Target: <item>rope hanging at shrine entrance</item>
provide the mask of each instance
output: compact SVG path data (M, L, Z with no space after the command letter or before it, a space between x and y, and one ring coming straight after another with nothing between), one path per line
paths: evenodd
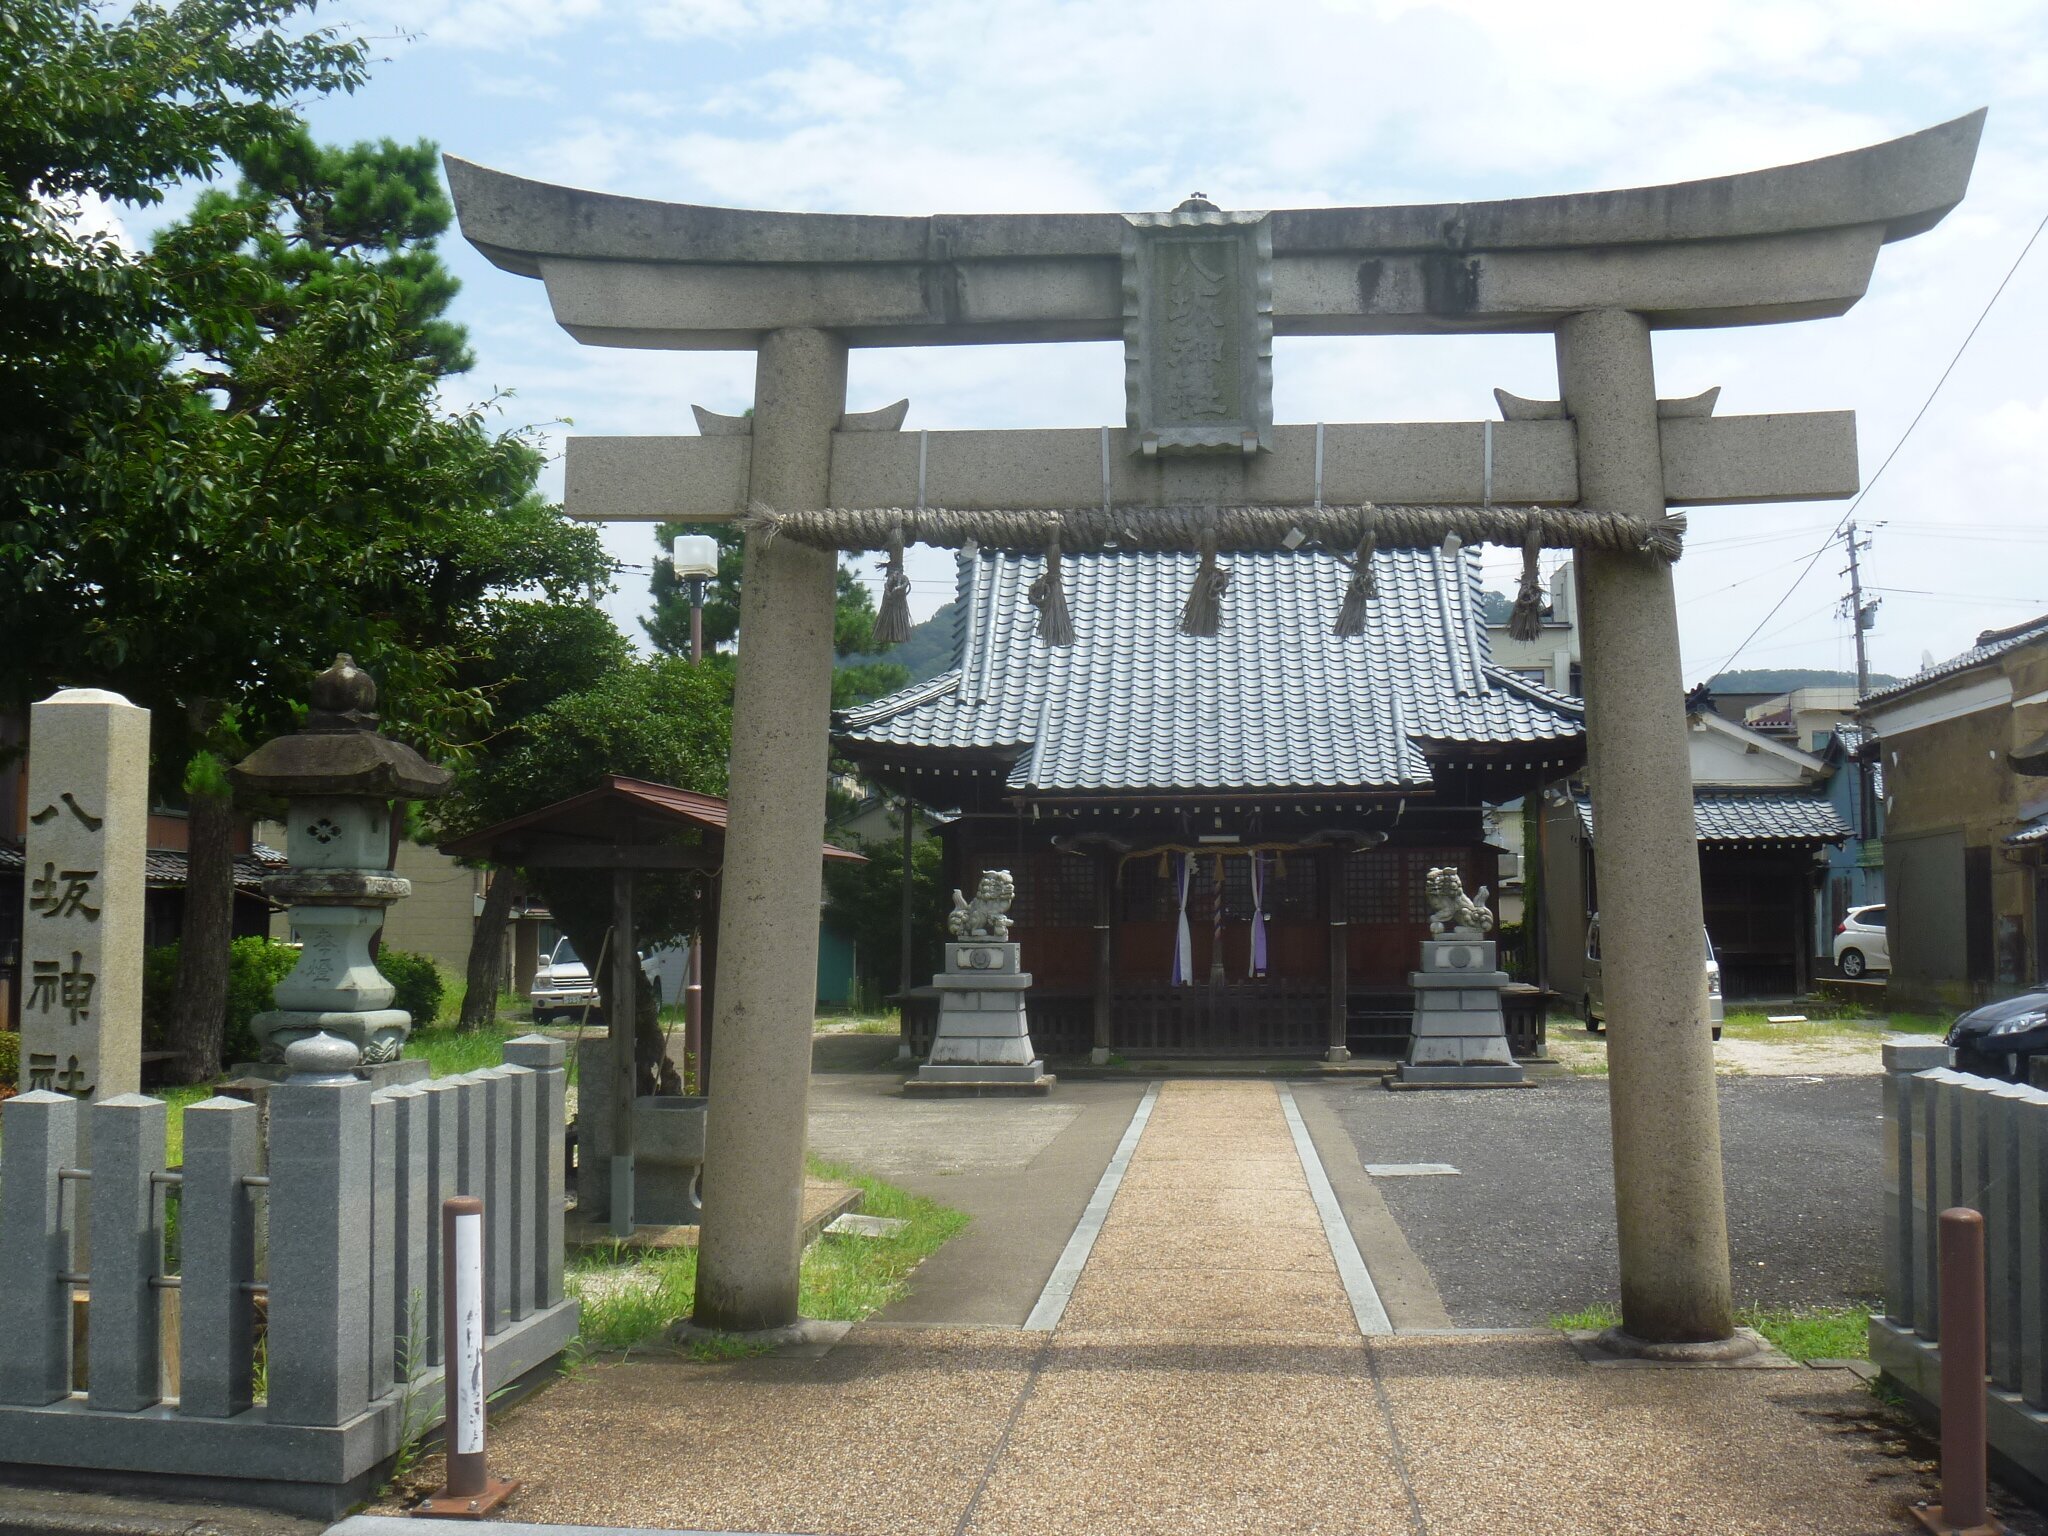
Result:
M885 588L876 637L890 644L909 633L908 586L902 554L907 543L1044 555L1045 567L1028 592L1039 613L1038 636L1054 646L1071 645L1075 636L1063 588L1062 555L1079 552L1192 552L1202 557L1179 626L1186 635L1215 635L1232 573L1218 562L1220 553L1321 547L1353 572L1331 632L1342 637L1363 633L1369 603L1377 597L1371 563L1376 549L1434 549L1450 539L1521 547L1524 565L1508 629L1519 640L1533 640L1541 630L1542 594L1538 557L1543 548L1614 551L1675 561L1681 554L1686 518L1676 513L1654 522L1583 507L1509 507L1490 505L1366 505L1343 506L1111 506L1054 511L894 508L779 511L756 503L739 522L744 533L845 553L887 551Z

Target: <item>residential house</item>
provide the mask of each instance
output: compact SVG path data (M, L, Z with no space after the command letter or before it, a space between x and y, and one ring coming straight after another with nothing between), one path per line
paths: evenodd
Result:
M2048 770L2048 614L2015 626L1982 632L1971 649L1862 699L1862 719L1876 742L1885 816L1884 849L1892 1003L1910 1009L1954 1010L2042 983L2048 972Z
M1822 757L1714 712L1711 695L1702 687L1687 698L1688 736L1705 923L1722 969L1724 993L1731 998L1797 996L1809 989L1823 944L1821 916L1829 850L1852 839L1853 827L1835 810L1830 791L1831 768ZM1583 783L1547 797L1541 827L1544 981L1561 993L1583 998L1586 926L1599 904L1593 849L1596 828L1592 800Z

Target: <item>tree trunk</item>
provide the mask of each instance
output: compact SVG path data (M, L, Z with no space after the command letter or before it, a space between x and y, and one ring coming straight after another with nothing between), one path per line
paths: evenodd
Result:
M233 843L238 821L230 795L195 791L189 795L187 870L180 949L170 1021L170 1044L177 1054L174 1073L180 1082L195 1083L213 1078L221 1069L229 981L234 889Z
M497 998L503 982L504 930L514 903L519 899L523 883L517 870L508 868L493 871L472 937L468 956L466 988L459 1021L461 1031L475 1031L496 1023Z

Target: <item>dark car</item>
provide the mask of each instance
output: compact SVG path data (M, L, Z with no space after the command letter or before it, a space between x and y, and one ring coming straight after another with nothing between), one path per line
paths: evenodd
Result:
M1959 1016L1946 1037L1951 1067L1962 1072L2023 1083L2028 1081L2030 1060L2048 1053L2048 989L2032 991L1974 1009Z

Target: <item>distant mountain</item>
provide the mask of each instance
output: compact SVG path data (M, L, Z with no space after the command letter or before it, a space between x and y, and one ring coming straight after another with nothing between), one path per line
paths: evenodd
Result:
M922 622L916 625L901 644L869 654L843 657L839 664L842 668L877 662L892 662L909 670L914 681L923 681L936 675L951 665L953 658L955 617L958 606L957 599L947 603Z
M1716 675L1708 680L1707 686L1717 694L1780 694L1804 687L1855 686L1856 675L1849 671L1818 669L1785 668L1781 669L1741 669ZM1873 688L1892 684L1901 680L1891 675L1873 672L1869 679Z

